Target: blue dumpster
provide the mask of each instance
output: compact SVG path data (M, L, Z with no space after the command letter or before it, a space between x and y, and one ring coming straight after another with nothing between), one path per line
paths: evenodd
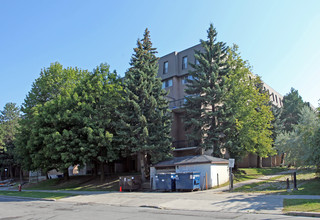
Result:
M186 190L191 191L200 189L200 172L186 172L182 173L176 173L176 189L181 191Z
M175 174L173 173L160 173L155 175L156 189L156 190L169 191L175 191L176 186L175 185Z

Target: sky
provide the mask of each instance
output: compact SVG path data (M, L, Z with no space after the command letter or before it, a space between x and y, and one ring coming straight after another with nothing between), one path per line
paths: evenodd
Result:
M123 77L129 66L129 62L138 38L142 38L146 27L150 30L151 40L160 57L172 52L186 49L199 43L200 39L206 39L209 26L212 22L218 33L218 41L226 42L230 46L237 44L243 60L248 60L252 68L252 72L260 76L270 86L281 94L286 95L292 87L298 90L304 101L310 102L315 107L319 107L320 88L320 1L316 0L177 0L119 0L115 1L101 0L67 0L44 1L40 0L14 0L10 1L0 0L0 111L9 102L13 102L20 106L31 89L33 83L39 76L41 69L49 67L51 63L58 62L65 67L75 67L92 70L101 63L107 63Z

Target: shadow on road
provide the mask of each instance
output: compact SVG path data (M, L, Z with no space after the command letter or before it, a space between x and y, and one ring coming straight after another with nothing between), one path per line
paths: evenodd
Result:
M283 200L281 197L264 195L242 195L236 194L238 195L231 196L226 198L222 201L218 201L211 203L211 205L221 207L221 209L226 209L231 208L235 210L233 211L258 211L263 210L269 212L267 211L281 212L283 205Z

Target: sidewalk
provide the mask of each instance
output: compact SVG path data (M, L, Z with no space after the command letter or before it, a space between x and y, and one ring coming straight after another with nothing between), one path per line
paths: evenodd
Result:
M130 193L124 192L105 193L93 195L84 195L62 199L61 201L77 202L106 204L107 205L137 207L149 207L163 209L185 210L202 211L225 212L237 212L275 214L283 214L283 199L320 199L320 196L304 195L270 195L259 193L223 193L229 190L229 186L219 188L195 192L181 193L177 192L169 193L165 193L149 192L151 193L134 192ZM264 176L257 179L250 180L234 184L234 189L245 185L264 181L279 175L289 174L295 171L289 170L274 175ZM294 214L300 215L309 214L297 212Z
M239 192L228 193L224 192L229 190L229 186L221 187L222 188L193 192L172 192L168 193L156 192L120 192L98 191L75 191L53 190L22 190L25 191L56 192L77 194L79 195L58 200L57 202L90 203L104 204L114 206L137 207L146 207L163 209L180 210L205 211L220 212L229 212L233 213L238 212L271 214L282 214L283 204L283 199L320 199L320 195L274 195L258 193L237 193ZM247 184L260 182L276 176L293 172L294 171L286 171L274 175L259 177L261 178L246 181L234 184L234 188L237 188ZM307 214L298 212L294 214L302 215Z
M292 199L320 199L320 196L303 196L275 195L255 194L233 193L215 193L211 191L198 191L200 192L182 193L162 193L122 192L109 193L92 195L78 195L80 196L66 198L59 200L65 202L90 203L95 203L118 206L139 207L149 207L163 209L187 210L202 211L227 212L243 212L273 214L282 214L283 203L283 199L287 198Z

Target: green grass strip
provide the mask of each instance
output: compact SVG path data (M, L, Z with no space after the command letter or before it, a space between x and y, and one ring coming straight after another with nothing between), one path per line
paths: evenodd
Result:
M238 188L234 189L235 192L253 192L255 191L254 188L260 185L265 184L271 181L282 178L283 176L287 176L285 175L278 175L280 176L276 176L264 181L259 182L246 185L243 186ZM259 192L261 191L257 191L255 192Z
M244 181L258 178L262 176L276 174L283 171L287 171L288 169L289 168L281 167L274 167L272 168L240 168L238 172L236 174L235 172L235 177L234 181L235 183Z
M66 193L47 192L41 192L23 191L20 192L16 191L0 191L0 195L7 196L12 196L25 197L32 198L49 199L58 199L74 196L74 194Z
M305 181L302 185L298 187L298 191L286 192L282 193L282 194L287 195L320 195L320 178L316 178L308 181Z
M285 212L292 211L311 212L320 212L320 199L284 199L283 204L283 211Z

